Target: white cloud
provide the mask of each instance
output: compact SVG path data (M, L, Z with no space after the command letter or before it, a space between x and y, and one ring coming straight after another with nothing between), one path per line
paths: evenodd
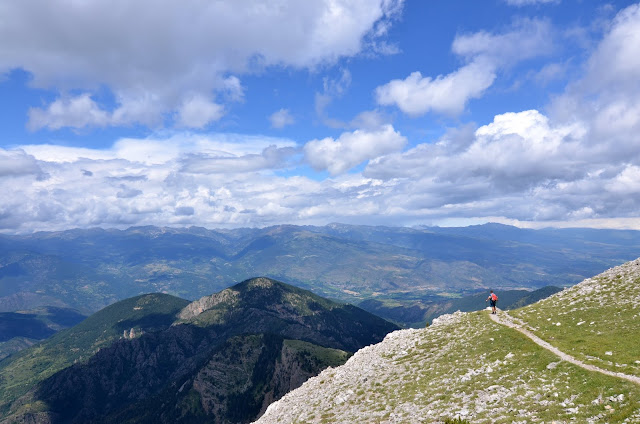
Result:
M67 97L59 98L44 108L29 108L28 128L33 131L45 128L55 130L66 127L78 129L88 127L101 127L123 125L137 123L149 126L156 126L161 124L161 115L163 110L156 96L151 95L134 98L121 99L120 106L112 111L103 110L92 98L90 94L86 93L75 97ZM177 116L176 123L177 127L202 128L215 121L219 120L224 114L224 107L200 95L195 95L190 97L185 97L183 103L177 106ZM234 90L233 96L237 96Z
M535 221L556 223L565 220L595 220L593 225L603 225L606 219L635 217L640 203L640 186L637 182L640 166L640 155L621 157L611 148L609 139L600 142L609 149L591 146L588 123L575 122L570 124L554 122L535 110L518 113L508 113L496 116L493 122L472 132L466 130L445 135L438 143L422 144L405 152L390 154L370 161L363 175L374 180L382 180L394 186L393 195L384 198L386 203L393 204L397 214L458 218L493 217L500 216L520 222Z
M215 103L200 95L196 95L185 101L181 106L178 111L177 125L180 127L197 128L203 128L212 122L219 120L224 115L224 107Z
M29 155L22 150L10 150L8 151L0 148L0 177L30 175L40 175L42 172L37 162L33 156Z
M637 53L640 48L640 31L638 27L640 23L640 4L635 4L621 11L612 22L608 32L590 59L588 65L588 75L585 79L586 84L593 89L603 90L612 88L625 89L632 87L636 90L640 90L640 57Z
M363 162L394 151L402 149L406 143L406 138L394 130L391 125L386 125L376 130L357 130L353 132L344 132L337 140L330 137L319 140L312 140L303 147L306 161L317 170L328 170L333 176L347 171Z
M52 145L30 145L22 146L22 150L33 157L38 161L62 164L68 164L85 160L96 161L124 160L133 163L139 163L148 166L167 164L188 156L197 154L209 157L228 158L257 154L274 145L280 148L296 148L296 142L283 138L225 133L217 133L201 135L186 133L177 133L169 137L140 139L126 138L118 140L110 149L101 149L81 148Z
M586 140L588 149L598 149L608 156L615 155L617 161L627 158L637 158L639 153L637 147L640 142L640 60L635 52L640 50L640 4L635 4L621 11L609 25L605 34L586 64L584 78L569 85L564 93L553 101L549 109L553 118L561 122L569 122L579 120L589 126L590 131Z
M441 75L434 79L427 77L422 77L421 73L416 71L403 80L394 80L376 89L376 98L379 105L396 105L405 113L414 117L422 115L430 111L452 115L456 115L461 113L470 99L481 97L486 89L491 86L496 76L493 66L487 63L478 63L474 62L461 68L454 72L445 76Z
M279 128L277 129L283 128L286 126L291 125L295 123L295 121L289 110L284 108L283 107L269 116L269 119L273 128Z
M457 184L480 183L503 190L508 193L515 192L555 179L573 178L573 171L565 165L573 162L576 154L573 150L584 135L584 129L579 125L556 127L551 127L548 118L536 111L532 110L519 113L509 113L496 116L493 122L470 133L469 128L448 134L435 144L421 144L406 152L385 156L370 162L365 172L367 177L385 179L403 177L407 178L436 180L444 186Z
M65 98L59 98L45 108L30 108L28 126L32 130L37 130L46 127L52 129L59 129L64 127L81 128L88 126L94 126L103 127L111 123L111 119L110 114L101 109L88 93L86 93L75 97Z
M266 148L259 154L249 154L237 157L224 157L216 156L212 157L200 154L194 154L181 160L183 164L181 171L192 173L205 173L210 174L217 173L234 174L232 173L250 172L283 168L286 164L288 159L296 153L296 149L292 148L279 148L273 145Z
M240 79L235 76L231 76L223 80L224 93L226 98L231 101L239 102L244 99L244 93L245 89L242 85Z
M532 20L520 20L509 31L499 34L493 34L482 31L477 33L457 36L452 45L452 52L466 59L467 63L452 73L434 78L423 76L419 71L413 72L405 80L397 79L376 88L375 93L378 104L387 106L395 105L406 114L415 117L432 111L449 115L457 115L463 112L469 100L481 97L494 82L500 69L511 66L520 61L546 54L551 50L551 27L546 21Z
M510 66L520 61L548 54L553 48L553 31L549 22L544 20L521 19L514 22L513 26L506 32L494 34L484 31L468 34L459 34L452 43L452 51L457 54L470 60L481 58L499 67Z
M68 92L79 91L87 94L71 100L64 95L43 109L34 109L30 125L34 128L65 126L148 124L162 122L163 115L176 110L187 100L181 93L192 93L216 102L213 92L230 101L241 101L244 89L235 75L257 71L270 66L312 68L358 54L380 42L390 21L396 18L403 0L310 0L302 2L295 0L224 2L177 2L148 0L137 1L117 0L107 3L96 1L54 3L44 0L28 2L1 2L0 10L0 74L15 69L23 69L32 74L32 86ZM110 89L117 103L113 109L89 99L101 86ZM90 117L84 119L75 113L78 108L90 112Z

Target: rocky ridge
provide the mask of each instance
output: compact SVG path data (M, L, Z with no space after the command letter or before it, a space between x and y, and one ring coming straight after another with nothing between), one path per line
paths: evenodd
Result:
M203 297L189 304L178 314L178 318L182 320L189 320L212 308L217 305L223 304L234 305L237 301L239 293L232 289L226 289L218 293Z
M489 314L483 311L474 313L456 313L438 318L429 328L397 331L389 334L381 343L361 349L341 367L327 369L270 406L256 424L307 423L439 423L448 418L460 417L474 423L640 423L640 385L621 379L586 370L559 358L515 330L489 319ZM566 350L598 346L601 337L595 321L585 321L601 304L593 293L606 292L611 298L611 303L622 307L612 311L627 339L633 339L639 328L636 319L640 305L640 261L636 260L612 269L529 307L522 313L515 313L531 331ZM617 362L611 361L613 368L624 368L625 373L634 374L636 363L625 358L629 356L639 359L633 345L618 344L618 349L606 347ZM568 327L570 321L574 328L586 328L583 342L569 341L573 345L563 345L561 335L539 330L546 323L554 329ZM625 348L631 355L623 355ZM544 316L535 321L539 313Z

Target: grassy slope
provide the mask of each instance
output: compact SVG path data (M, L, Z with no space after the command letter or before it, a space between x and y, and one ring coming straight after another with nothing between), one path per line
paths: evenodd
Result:
M395 333L380 344L356 353L344 367L326 371L290 395L259 423L375 422L388 421L412 423L442 421L445 417L462 416L474 423L508 423L577 422L640 423L640 386L621 379L586 370L562 361L518 332L491 321L486 311L446 316L443 322L422 330L405 330ZM566 352L603 368L638 375L640 327L640 260L613 269L542 301L510 313L536 328L536 334ZM602 293L606 293L606 308L602 308Z
M512 312L511 314L527 323L535 334L562 350L585 362L613 371L640 376L640 259L612 269L538 303Z
M312 358L320 364L321 368L325 368L327 366L336 367L345 363L346 361L352 354L343 350L327 348L310 343L298 340L285 340L284 342L285 346L302 356Z
M455 323L413 331L408 339L388 350L381 349L373 359L360 357L358 352L347 364L352 374L345 378L345 368L327 370L286 398L289 403L278 409L289 414L268 422L269 416L260 422L335 423L363 422L368 423L385 422L393 417L396 423L438 422L446 417L464 416L473 423L510 423L515 421L531 423L555 422L586 422L591 418L602 416L610 423L622 422L639 411L640 387L623 380L587 371L565 362L560 362L556 356L539 347L519 333L491 321L486 312L462 313ZM624 401L610 401L611 396L617 399L620 394L624 395Z

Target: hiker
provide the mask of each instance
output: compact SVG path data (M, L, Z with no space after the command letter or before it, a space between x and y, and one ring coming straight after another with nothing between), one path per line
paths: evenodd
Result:
M490 294L486 300L484 301L490 301L490 304L492 308L492 314L496 314L497 313L496 309L496 305L498 298L498 296L492 291L494 290L490 290Z

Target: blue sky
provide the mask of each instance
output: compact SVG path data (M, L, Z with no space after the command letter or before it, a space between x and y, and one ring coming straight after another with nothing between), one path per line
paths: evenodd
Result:
M351 0L184 2L147 0L139 1L35 1L0 3L0 188L0 232L14 233L96 226L123 228L135 225L231 227L340 222L393 225L465 225L492 221L527 227L573 227L640 228L640 5L631 1L505 0L485 1Z

